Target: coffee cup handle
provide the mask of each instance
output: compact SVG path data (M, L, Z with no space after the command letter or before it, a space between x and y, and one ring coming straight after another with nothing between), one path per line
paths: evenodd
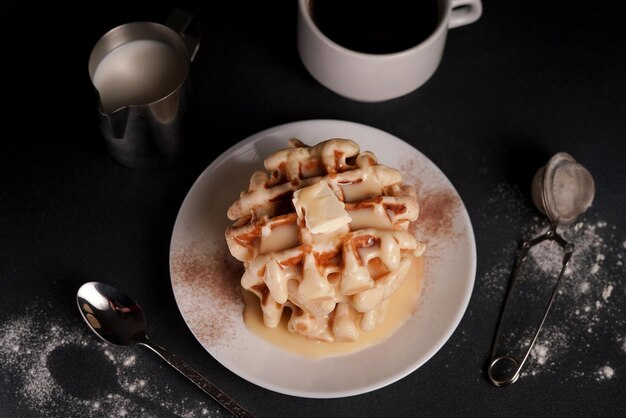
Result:
M473 23L479 19L482 13L482 4L480 0L452 0L451 5L451 11L448 26L451 29Z
M189 55L191 61L193 61L199 48L200 42L200 29L196 19L193 26L194 34L187 33L190 23L195 20L193 15L185 11L178 9L176 9L166 22L165 25L178 33L186 45Z

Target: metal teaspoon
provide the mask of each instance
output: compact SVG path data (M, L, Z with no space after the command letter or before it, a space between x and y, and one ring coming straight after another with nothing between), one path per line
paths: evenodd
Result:
M254 417L251 414L186 363L162 347L148 340L146 333L147 323L141 307L134 301L110 285L98 282L89 282L82 285L77 293L77 301L80 312L89 326L100 338L109 343L120 346L142 345L150 349L216 401L236 417Z

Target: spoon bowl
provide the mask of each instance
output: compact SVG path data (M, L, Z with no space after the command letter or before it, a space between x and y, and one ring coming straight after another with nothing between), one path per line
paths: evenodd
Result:
M90 282L82 285L77 294L77 301L79 309L88 325L101 339L112 344L120 346L129 346L146 340L147 321L140 306L130 298L109 285L97 282Z

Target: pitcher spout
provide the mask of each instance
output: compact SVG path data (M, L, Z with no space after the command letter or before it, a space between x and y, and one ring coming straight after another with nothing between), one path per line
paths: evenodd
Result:
M114 111L110 113L107 113L101 110L100 111L101 118L101 122L106 130L111 133L112 137L119 139L124 138L126 133L129 117L130 106L125 106Z

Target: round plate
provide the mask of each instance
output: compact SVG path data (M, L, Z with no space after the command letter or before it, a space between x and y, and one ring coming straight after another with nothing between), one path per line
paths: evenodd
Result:
M473 287L476 267L476 251L472 226L464 205L450 181L427 157L405 142L383 131L364 125L339 120L310 120L281 125L258 133L234 145L208 166L189 191L181 207L175 223L170 250L170 270L173 289L177 304L189 328L207 351L229 370L254 384L284 394L314 398L332 398L356 395L377 389L397 381L420 367L440 349L456 329L467 307ZM294 136L311 146L329 138L351 138L364 150L374 151L380 163L399 169L403 174L405 183L416 185L421 214L413 229L417 238L427 243L423 292L416 311L407 322L386 341L363 350L342 356L318 359L302 357L274 346L250 332L243 322L239 283L244 268L229 254L223 233L230 222L226 215L227 209L247 186L253 170L263 168L263 160L273 152L287 146L287 141Z

